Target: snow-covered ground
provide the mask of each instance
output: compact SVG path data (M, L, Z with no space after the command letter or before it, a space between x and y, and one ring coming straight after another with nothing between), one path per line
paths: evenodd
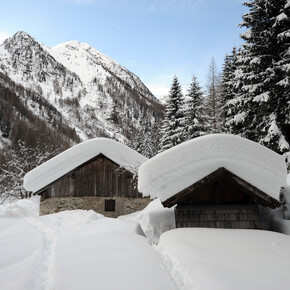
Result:
M104 290L121 289L131 290L142 289L146 290L151 289L161 290L174 289L170 276L163 265L160 255L151 247L139 226L136 222L107 218L92 211L75 210L39 217L15 218L0 218L0 290L25 290L56 289L100 289Z
M159 245L164 260L166 260L173 277L179 282L179 289L188 289L243 290L247 289L260 290L289 289L290 285L290 237L282 234L268 231L254 230L235 230L196 228L190 228L186 229L177 229L164 233L161 237Z
M34 197L28 200L22 200L15 203L0 206L0 289L4 290L101 289L122 289L126 290L135 289L179 289L183 290L206 289L221 290L250 289L260 290L275 289L289 289L290 281L290 236L269 231L206 229L174 229L174 209L163 209L160 200L154 200L142 211L115 219L107 218L93 211L75 210L38 217L37 212L40 198Z

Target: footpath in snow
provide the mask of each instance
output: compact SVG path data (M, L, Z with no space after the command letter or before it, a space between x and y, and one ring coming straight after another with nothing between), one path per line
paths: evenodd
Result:
M243 290L247 289L264 290L289 289L290 273L290 237L279 233L259 230L233 230L196 228L172 229L174 220L173 210L163 208L159 200L152 201L143 211L115 219L107 218L93 211L75 210L38 217L36 205L25 200L0 208L0 259L0 290L75 290L106 289L135 290L160 290L164 289L193 290L197 289L214 290Z
M153 289L160 290L173 288L169 274L162 265L161 257L150 245L137 222L106 218L92 211L77 210L64 212L40 217L18 218L8 218L0 219L0 272L1 290L21 290L80 289L99 289L106 290L119 289L134 290L138 289L143 290Z

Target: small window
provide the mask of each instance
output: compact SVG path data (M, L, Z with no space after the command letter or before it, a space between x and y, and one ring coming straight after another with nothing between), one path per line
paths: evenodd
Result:
M109 200L105 200L105 211L112 212L116 211L115 210L115 200L111 199Z

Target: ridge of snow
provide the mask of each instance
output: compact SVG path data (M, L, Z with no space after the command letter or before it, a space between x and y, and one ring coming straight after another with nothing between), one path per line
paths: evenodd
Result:
M157 155L141 165L138 172L138 189L145 196L149 196L152 198L158 197L162 202L184 189L210 174L219 168L224 167L249 183L253 185L270 196L278 200L281 186L286 185L286 165L282 156L267 148L259 144L239 136L224 134L214 134L200 137L187 141Z
M79 75L81 79L84 83L88 84L93 81L94 77L98 77L99 81L104 82L107 76L115 75L124 81L126 81L133 89L135 88L142 87L143 85L139 78L133 74L127 69L108 56L104 55L99 51L91 46L87 43L80 42L75 40L71 40L73 41L64 42L50 48L46 48L49 53L59 62L72 71ZM150 93L148 89L148 93Z
M135 173L141 164L145 162L148 159L125 145L113 140L105 138L95 138L76 145L70 148L44 163L27 173L24 178L24 188L28 191L36 192L74 169L87 161L101 154L102 154L116 163L121 167Z

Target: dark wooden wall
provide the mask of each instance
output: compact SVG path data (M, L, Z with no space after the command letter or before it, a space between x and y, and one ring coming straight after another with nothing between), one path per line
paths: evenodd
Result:
M214 183L208 184L191 192L186 199L179 203L186 206L190 205L215 204L246 204L253 203L252 197L240 189L236 187L231 183L225 179L223 179Z
M100 155L95 158L82 165L75 170L50 185L39 193L42 194L42 198L44 199L52 197L74 197L91 196L114 197L122 197L133 198L142 197L142 194L139 193L137 189L137 182L132 173L119 167L120 166L103 155Z
M260 219L257 205L252 197L239 188L236 187L226 179L221 179L216 182L204 185L204 186L193 191L183 200L179 202L175 210L176 227L197 227L220 228L258 229L262 228L261 227Z

